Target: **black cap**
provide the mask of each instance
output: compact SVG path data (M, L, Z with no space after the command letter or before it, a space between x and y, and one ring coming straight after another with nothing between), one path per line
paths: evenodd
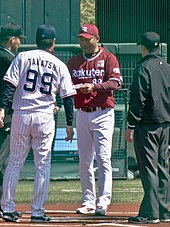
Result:
M0 37L4 38L8 38L14 36L14 37L18 37L22 39L26 38L26 36L24 36L22 30L21 26L11 22L12 23L10 23L3 25L0 26Z
M160 37L157 33L153 32L147 32L141 35L141 40L137 42L137 45L142 45L149 49L152 49L158 47L160 43Z
M44 39L52 39L56 38L56 31L54 27L50 25L41 25L41 26L37 28L36 35L36 42L39 41L43 40Z

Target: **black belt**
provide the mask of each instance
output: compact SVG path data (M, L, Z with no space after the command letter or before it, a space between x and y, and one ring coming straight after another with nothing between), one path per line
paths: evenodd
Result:
M80 108L82 111L87 112L93 112L101 110L105 110L107 108L98 107L94 107L84 106Z

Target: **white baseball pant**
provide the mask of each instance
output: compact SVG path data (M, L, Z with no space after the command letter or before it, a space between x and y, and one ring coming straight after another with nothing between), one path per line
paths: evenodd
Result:
M1 202L1 205L4 212L13 212L16 205L14 201L20 172L24 164L29 151L30 151L31 146L34 152L35 175L34 188L34 195L32 205L32 216L40 216L44 214L44 205L47 200L48 196L48 188L50 179L51 157L51 147L54 135L55 127L55 123L54 119L53 114L44 113L40 112L33 112L15 111L12 118L11 136L10 147L10 155L8 164L5 172L3 186L3 194Z
M79 158L79 164L80 178L83 194L83 199L82 204L95 209L97 205L98 206L102 206L105 210L110 203L112 195L112 178L111 155L112 139L114 128L114 108L106 108L108 109L91 112L85 112L81 110L78 110L76 116L76 121L77 135ZM94 154L98 165L98 193L99 195L96 201L95 180L94 171L93 167L94 159Z

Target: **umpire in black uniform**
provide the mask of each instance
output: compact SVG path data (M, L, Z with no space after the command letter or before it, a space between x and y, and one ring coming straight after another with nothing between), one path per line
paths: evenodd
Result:
M0 26L0 98L3 87L3 78L6 72L14 58L20 45L20 40L24 38L26 38L25 37L22 32L21 26L18 25L14 23L10 23ZM3 178L4 174L7 164L9 155L10 147L10 129L11 125L12 109L12 101L9 100L7 111L5 119L5 126L2 128L0 128L0 199L1 201L2 194L2 190ZM2 212L3 212L0 205L0 217L2 217ZM20 217L20 214L17 210L16 212Z
M170 222L170 214L167 207L170 205L170 178L168 170L168 149L170 126L170 65L163 60L159 55L160 36L156 33L152 32L147 32L142 35L139 43L141 46L142 59L137 66L135 71L131 88L130 97L128 116L127 118L128 124L128 128L125 134L125 137L128 142L134 142L134 147L137 159L141 179L144 192L144 196L140 206L138 216L136 217L129 217L128 221L132 223L146 223L155 224L160 222Z

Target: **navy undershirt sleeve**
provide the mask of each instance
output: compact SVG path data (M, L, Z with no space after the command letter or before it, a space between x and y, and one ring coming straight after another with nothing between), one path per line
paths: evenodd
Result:
M9 101L10 100L12 100L13 95L16 89L16 87L10 83L6 81L3 82L3 83L1 95L0 100L0 108L6 109L8 107Z
M74 113L73 106L73 96L68 96L70 97L67 97L63 99L63 103L66 115L66 121L68 126L72 126L73 120L73 111Z

